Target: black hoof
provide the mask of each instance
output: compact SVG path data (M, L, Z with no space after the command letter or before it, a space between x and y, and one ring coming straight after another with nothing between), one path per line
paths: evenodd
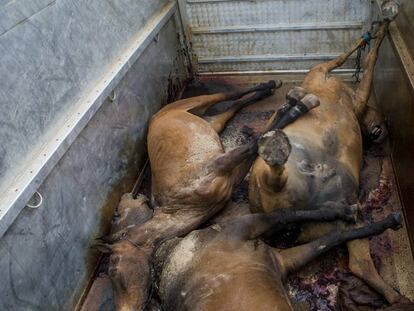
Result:
M401 212L395 212L388 216L387 218L389 218L391 222L390 228L393 230L400 230L398 229L402 228L402 216Z
M289 90L289 91L286 96L286 97L288 101L297 102L301 100L307 93L305 89L301 87L294 87L293 89Z
M309 111L319 106L320 104L319 98L315 95L311 94L307 94L303 99L302 97L301 103L303 103Z
M357 204L355 204L353 205L347 206L343 209L345 209L345 215L344 220L348 221L349 222L355 223L357 222L358 212L358 208Z
M275 86L274 89L278 89L278 88L282 87L283 83L281 80L277 80L272 82L275 82Z
M291 150L291 145L288 138L284 132L280 130L273 130L265 134L259 139L258 144L259 148L258 149L259 156L270 166L281 165L285 164L290 154Z

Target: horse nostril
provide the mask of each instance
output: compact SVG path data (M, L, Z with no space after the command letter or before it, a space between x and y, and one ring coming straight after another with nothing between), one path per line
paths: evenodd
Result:
M110 262L111 264L116 265L119 263L120 259L121 258L117 255L113 255L112 257L111 255Z
M114 267L112 267L108 269L108 275L112 278L116 276L117 274L117 269Z

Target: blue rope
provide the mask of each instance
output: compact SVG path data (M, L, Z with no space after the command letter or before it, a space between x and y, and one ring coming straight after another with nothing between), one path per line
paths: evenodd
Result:
M367 44L369 45L371 40L373 39L373 38L370 32L369 31L365 33L362 37L366 43Z

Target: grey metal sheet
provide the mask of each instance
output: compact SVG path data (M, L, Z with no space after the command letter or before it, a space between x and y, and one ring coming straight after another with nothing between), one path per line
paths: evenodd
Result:
M219 62L209 62L205 63L201 62L198 65L198 69L200 73L210 72L210 73L226 71L228 72L249 71L277 71L281 70L288 71L306 70L320 63L323 59L318 59L314 60L308 58L308 59L293 58L291 61L284 60L268 61L249 61L239 62L235 61L227 62L223 61ZM347 63L344 64L343 68L352 68L354 60L350 59ZM325 60L333 58L324 57Z
M291 0L287 1L279 0L239 1L199 2L187 0L187 10L189 17L189 26L194 27L247 25L266 24L319 22L358 21L365 21L370 12L370 1L362 0Z
M12 1L8 0L3 0L5 1L0 2L0 36L4 34L8 31L22 23L28 20L29 18L47 8L47 7L56 3L56 0L16 0Z
M0 310L26 311L49 310L74 310L77 302L94 270L98 254L90 248L95 238L106 233L112 216L121 194L130 190L141 166L148 119L166 102L171 81L181 81L186 78L185 58L182 54L177 36L177 26L173 18L161 30L157 41L152 41L135 63L130 63L125 76L115 88L116 98L113 102L107 99L73 143L40 187L39 192L43 194L44 202L37 210L24 209L0 240Z
M308 56L313 54L328 55L326 58L318 57L319 61L325 61L342 52L347 48L368 29L371 21L371 13L372 5L370 1L362 0L294 0L286 1L278 0L236 1L212 0L180 0L180 10L187 23L186 27L189 35L196 65L200 73L207 71L270 70L303 70L308 69L315 64L315 57ZM270 57L279 61L262 63L252 59L250 64L246 64L246 56L253 56L257 58L263 58ZM244 59L242 66L237 62L227 62L228 57Z
M396 21L403 37L408 47L413 58L414 56L414 42L413 38L414 28L414 0L400 0L401 4L401 11Z
M42 73L45 66L49 67L55 65L55 73L50 72L38 80L33 81L30 75L22 81L21 76L12 89L4 88L0 94L0 99L4 104L0 106L3 110L0 120L2 131L0 150L1 159L0 164L0 191L4 192L0 199L0 236L5 232L34 192L61 157L82 129L93 116L113 88L117 84L140 55L175 11L175 3L171 2L162 9L146 24L145 28L128 38L129 46L118 44L124 48L119 50L116 58L110 63L106 60L100 59L106 70L99 78L95 78L94 84L85 85L84 77L76 76L65 76L74 70L88 70L87 64L81 68L76 68L76 63L69 62L60 67L54 63L54 59L59 57L59 52L53 53L50 61L43 56L43 65L38 69L31 64L27 64L28 70L38 75ZM27 51L20 56L24 62L31 62ZM30 84L29 88L36 87L35 94L29 94L25 84ZM6 72L8 63L6 58L5 67L0 63L0 72ZM13 108L6 105L6 100L16 103ZM59 92L60 100L57 100L55 92ZM81 54L78 49L77 57L81 60ZM11 53L6 53L6 57L12 57ZM17 73L12 71L10 77ZM12 30L2 37L8 36ZM16 41L16 48L20 46ZM71 96L66 93L70 90ZM29 96L26 102L22 101ZM53 77L47 78L49 74ZM76 54L75 50L71 51Z
M197 51L197 55L200 60L207 57L239 56L254 55L296 55L300 54L304 55L311 54L333 54L337 55L349 48L349 43L361 36L362 28L349 30L338 29L320 30L316 29L300 30L269 31L257 32L259 31L237 33L233 32L216 34L193 34L192 41L194 50Z
M414 133L412 130L414 122L414 60L411 56L408 48L402 37L407 33L401 33L395 24L391 24L389 40L385 41L381 49L375 73L374 84L379 106L388 120L390 136L392 157L401 199L404 208L407 225L412 247L414 247L414 176L413 174L414 166L413 158L414 152Z

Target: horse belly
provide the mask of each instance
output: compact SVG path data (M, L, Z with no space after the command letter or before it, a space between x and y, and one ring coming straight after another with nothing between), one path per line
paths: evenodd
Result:
M347 104L341 103L333 104L322 101L320 111L311 112L309 117L288 127L285 131L292 144L292 152L286 165L288 180L285 192L289 193L289 203L302 207L322 204L325 202L343 200L351 204L356 203L359 180L360 165L362 160L362 140L357 119Z
M218 155L224 152L220 139L216 132L211 128L207 122L195 116L189 114L182 117L170 118L164 118L152 123L148 137L148 149L152 172L152 189L153 195L156 201L161 204L167 203L164 199L189 192L193 192L197 190L197 185L206 173L207 164Z

